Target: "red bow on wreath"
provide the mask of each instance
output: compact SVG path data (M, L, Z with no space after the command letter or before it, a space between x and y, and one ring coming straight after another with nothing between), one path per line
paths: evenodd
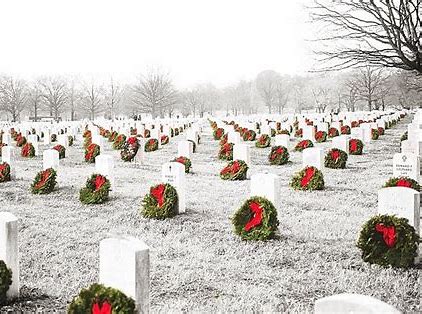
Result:
M100 308L100 304L99 306L98 302L94 303L92 309L92 314L111 314L112 312L112 306L108 303L107 299L106 302L105 300Z
M96 176L94 184L95 186L95 191L98 191L106 182L106 178L103 176L99 175L97 176Z
M315 169L316 168L310 167L306 169L304 177L301 180L301 185L302 187L306 187L307 186L314 175L315 173Z
M160 207L163 205L164 201L164 196L165 186L162 184L159 185L151 190L151 195L155 198L157 202L159 207Z
M340 156L340 152L337 150L333 150L331 153L331 158L335 161L337 161L338 160Z
M47 169L42 172L41 177L38 183L36 183L35 188L39 189L40 188L44 185L50 175L50 170Z
M127 141L129 145L134 145L137 141L136 137L130 137Z
M353 152L357 151L357 142L356 140L352 140L350 143L350 148L351 152Z
M383 239L386 245L390 248L394 247L395 244L397 239L396 238L396 231L394 226L390 226L388 227L381 223L377 223L375 227L375 230L383 235Z
M247 223L244 228L244 230L248 232L248 231L262 223L262 214L263 210L259 203L253 202L251 202L249 206L253 214L253 217Z
M404 179L399 179L397 182L396 186L399 187L404 187L411 188L411 182L408 181Z

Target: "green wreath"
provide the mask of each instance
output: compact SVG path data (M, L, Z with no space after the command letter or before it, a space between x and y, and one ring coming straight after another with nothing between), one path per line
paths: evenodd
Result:
M94 163L95 161L95 157L97 157L100 153L100 149L99 145L95 144L96 143L92 143L86 147L85 152L85 161L89 163Z
M189 173L192 165L191 160L189 158L182 156L181 156L171 160L174 162L178 162L184 165L185 167L185 173Z
M328 131L328 137L331 138L339 136L339 132L337 128L330 128Z
M222 128L215 128L213 132L213 136L214 140L220 140L221 138L224 134L224 129Z
M346 168L346 164L348 157L347 153L339 149L335 148L334 148L329 151L328 152L325 157L325 167L333 169L342 169Z
M298 152L302 152L304 149L313 147L314 146L311 140L302 140L296 145L294 150Z
M17 147L21 147L27 143L27 142L26 138L19 133L17 137L16 138L16 145Z
M315 134L315 139L317 143L319 143L326 142L327 138L327 133L324 131L317 131Z
M408 131L406 131L401 137L400 141L403 141L408 140Z
M162 135L161 138L161 145L165 145L169 143L169 137L166 135Z
M377 264L385 267L390 266L400 268L407 268L413 266L415 257L417 256L417 252L419 241L419 236L417 235L413 226L409 225L407 219L389 215L377 215L368 220L362 227L357 244L357 246L362 252L362 259L371 264Z
M150 152L158 150L158 140L154 138L147 140L144 147L144 151L146 152Z
M57 140L57 135L55 134L51 134L51 138L50 136L51 140L51 142L56 142Z
M11 171L10 166L8 163L4 162L0 164L0 183L2 182L6 182L11 180L10 171Z
M193 144L193 153L197 152L196 151L196 148L197 146L195 142L196 141L191 140L187 140Z
M109 143L110 142L114 142L114 141L118 135L117 131L112 131L114 132L111 132L108 138Z
M21 152L21 156L23 157L27 157L31 158L35 156L35 149L32 143L27 142L27 143L22 146Z
M78 296L74 297L68 308L68 314L90 314L94 312L94 306L101 308L105 306L111 306L110 313L117 313L134 314L136 305L134 300L118 290L110 287L106 287L97 283L95 283L90 286L81 290Z
M57 176L56 172L53 168L49 168L42 171L38 172L32 184L31 185L31 192L34 194L48 194L52 192L57 182L56 181L56 176Z
M394 178L390 178L385 184L384 187L406 187L411 188L419 192L420 190L420 186L418 182L408 177L392 177Z
M221 160L232 160L233 158L233 146L235 146L231 143L225 143L225 144L221 146L218 154L218 158Z
M147 218L160 219L160 220L173 217L178 214L178 196L175 188L169 184L159 184L150 188L150 192L143 198L142 204L141 213L143 217Z
M271 143L271 139L269 135L265 134L263 134L256 140L255 145L258 148L265 148L269 147Z
M278 129L277 134L283 135L281 134L289 135L290 135L290 134L289 130L285 129L281 129L283 130L279 130Z
M371 129L371 136L372 140L378 140L379 138L379 133L377 129Z
M98 174L92 174L90 178L88 178L86 182L86 186L80 190L80 195L79 200L84 204L101 204L107 201L108 199L111 186L110 182L105 176Z
M68 144L69 146L73 146L74 140L73 136L68 136Z
M271 137L275 137L276 133L276 130L272 128L271 129Z
M126 141L126 136L123 134L119 134L115 139L112 146L114 148L112 149L118 150L122 149Z
M364 146L362 141L359 139L351 139L349 142L349 154L352 155L362 155L363 147Z
M221 138L219 144L221 146L227 143L228 141L228 133L225 133Z
M125 143L120 153L121 157L122 160L126 162L131 162L135 157L138 152L139 148L139 143L136 137L130 137Z
M254 141L256 138L256 132L253 130L246 130L248 131L244 132L243 136L243 140L246 141Z
M59 152L59 159L61 159L65 158L66 150L64 146L60 145L57 145L53 147L53 149Z
M303 137L303 129L301 128L295 131L295 137Z
M92 132L89 130L85 130L83 134L84 139L85 138L88 137L92 137Z
M247 176L247 172L248 168L247 163L242 160L235 160L230 162L229 163L225 168L223 168L220 172L220 178L224 180L245 180Z
M176 128L174 130L174 136L178 136L179 134L179 130L180 129Z
M343 126L341 128L341 134L345 135L349 135L351 132L351 130L349 126L347 125Z
M381 127L377 127L379 128L377 129L379 134L379 136L381 136L385 134L385 129Z
M276 146L272 147L271 151L268 157L269 161L271 165L282 165L286 164L289 160L289 154L287 148L283 146Z
M324 181L322 172L315 167L310 166L305 168L298 172L294 175L290 184L291 187L296 190L310 190L308 191L317 190L324 190Z
M244 240L262 240L262 241L271 239L275 237L279 223L277 216L277 210L271 202L265 198L256 196L248 199L244 203L235 213L231 220L234 227L234 232Z
M11 269L7 268L7 266L3 260L0 260L0 305L4 305L6 303L7 299L7 295L6 295L9 288L12 283L12 273Z

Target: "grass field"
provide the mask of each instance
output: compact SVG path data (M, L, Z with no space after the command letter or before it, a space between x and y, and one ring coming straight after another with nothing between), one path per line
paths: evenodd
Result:
M410 119L406 119L364 149L364 156L350 156L346 170L323 170L327 189L317 192L297 192L288 187L293 174L301 168L301 153L290 152L291 162L284 166L269 166L267 159L270 149L257 149L250 142L252 161L251 174L266 171L278 174L281 178L281 205L278 209L280 239L260 243L244 242L234 235L229 218L249 195L249 181L227 182L219 179L219 172L226 164L217 159L218 143L212 139L210 127L205 128L202 141L192 159L193 173L187 175L187 213L165 221L157 221L141 218L139 211L142 198L151 185L159 182L161 164L176 156L178 141L184 138L183 133L159 151L146 154L144 166L121 162L118 151L106 151L115 156L115 175L116 185L110 201L104 205L84 206L78 200L79 190L94 167L83 162L83 152L80 141L67 150L67 159L61 160L58 176L59 188L48 196L31 195L29 185L42 166L42 157L26 160L20 157L17 163L17 180L0 185L1 210L11 212L20 218L19 241L22 300L1 309L32 309L65 311L67 305L80 289L96 281L98 277L99 241L113 234L128 234L144 240L151 248L151 312L168 311L269 311L312 312L315 299L344 292L359 293L374 296L406 312L420 312L420 285L421 269L402 270L386 269L364 263L355 244L361 225L377 211L377 191L392 174L392 156L399 151L401 135ZM320 145L328 150L330 142Z

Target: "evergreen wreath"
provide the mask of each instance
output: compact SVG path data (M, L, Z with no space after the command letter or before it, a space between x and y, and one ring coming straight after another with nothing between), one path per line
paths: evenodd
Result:
M248 131L244 132L243 136L243 140L246 141L254 141L256 138L256 132L253 130L246 130Z
M138 152L140 146L137 137L133 136L129 137L123 147L123 148L120 153L121 157L122 160L126 162L131 162L135 157Z
M65 158L66 152L66 151L65 147L59 144L59 145L54 146L53 149L59 152L59 159L61 159Z
M169 137L166 135L162 135L161 138L161 145L165 145L169 143Z
M92 137L92 132L89 130L85 130L83 134L84 139L85 138L90 137Z
M221 138L219 144L221 146L227 143L228 141L228 133L225 133Z
M53 191L56 184L56 176L57 176L56 172L53 168L49 168L42 171L38 172L32 184L31 185L31 192L34 194L48 194L52 192Z
M339 149L335 148L334 148L329 151L328 152L325 157L325 167L333 169L344 169L346 166L346 164L348 157L347 153Z
M68 314L78 314L87 313L92 314L109 314L113 313L136 314L135 309L136 305L134 300L123 293L119 290L96 283L95 283L87 288L82 289L78 295L74 297L68 308Z
M144 138L149 138L150 136L150 130L146 129L144 131Z
M263 134L256 140L255 145L258 148L264 148L269 147L271 143L271 139L269 135L265 134Z
M55 134L51 134L51 142L56 142L57 140L57 135Z
M117 131L112 131L114 132L111 132L108 138L109 143L110 142L114 142L114 141L118 135Z
M326 142L327 138L327 133L324 131L317 131L315 134L315 139L317 143L319 143Z
M272 128L271 129L271 137L275 137L276 133L276 130Z
M408 140L408 131L406 131L401 137L400 141L403 141Z
M21 152L21 156L23 157L27 157L31 158L35 156L35 149L32 143L26 142L22 147Z
M123 134L119 134L115 139L112 146L114 148L112 149L118 150L122 149L126 141L126 136Z
M92 144L92 137L85 137L83 146L86 150L88 146Z
M11 180L10 172L11 172L10 166L8 163L4 162L0 164L0 183L2 182L6 182Z
M235 160L230 162L229 163L229 164L220 171L220 175L221 179L226 180L245 180L247 176L247 172L248 168L247 163L242 160Z
M299 129L297 129L295 133L295 137L301 137L299 138L303 137L303 129L301 128Z
M381 136L385 134L385 129L381 127L377 127L379 128L377 129L379 134L379 136Z
M391 215L377 215L368 220L362 227L357 244L357 246L362 252L362 259L371 264L377 264L385 267L390 266L398 268L408 268L414 265L414 259L417 255L417 250L419 242L419 237L416 233L414 228L409 224L407 219L398 217Z
M137 136L137 132L138 134L137 129L138 128L135 128L131 127L130 130L130 134L133 136Z
M277 210L271 202L265 198L256 196L248 199L244 203L235 213L231 220L234 227L234 232L244 240L254 240L263 241L275 238L279 222L277 218Z
M282 165L286 164L289 160L289 154L287 148L283 146L274 146L272 148L268 158L271 165Z
M197 152L196 151L197 146L194 140L187 140L193 144L192 147L193 145L193 153Z
M337 128L332 128L334 127L330 128L329 127L328 133L328 137L331 138L339 136L339 133Z
M286 129L281 129L283 130L279 130L278 129L277 134L281 134L290 135L290 132Z
M84 204L101 204L107 201L109 196L110 188L111 190L111 185L109 181L105 176L98 174L92 174L90 178L88 178L86 182L86 186L80 190L80 195L79 200Z
M304 149L313 147L314 146L311 140L303 140L296 144L294 151L302 152Z
M92 143L88 145L85 150L85 161L89 163L94 163L95 161L95 157L97 157L100 153L100 149L99 145L95 144L96 143Z
M21 147L27 143L27 141L25 137L20 134L22 133L19 133L16 138L16 145L17 147Z
M154 138L152 138L147 141L146 142L144 147L144 151L146 152L150 152L158 150L158 140Z
M353 121L352 120L351 125L352 128L359 127L359 122L357 121Z
M324 181L322 172L314 167L310 166L303 169L294 175L290 184L291 187L296 190L324 190Z
M349 154L354 155L362 155L363 149L363 142L359 139L351 139L349 142Z
M176 127L174 130L174 136L178 136L179 134L179 129Z
M225 144L221 146L219 151L218 158L221 160L232 160L233 158L233 146L235 146L231 143L225 143Z
M178 214L178 196L176 190L172 185L168 184L159 184L150 188L150 192L143 198L142 204L141 213L143 217L147 218L160 219L164 219L173 217Z
M73 146L74 140L73 136L70 136L69 134L68 139L68 144L69 146Z
M181 156L171 160L174 162L178 162L184 165L185 167L185 173L189 173L192 165L191 160L189 158L182 156Z
M408 177L392 177L394 178L390 178L385 184L384 187L404 187L411 188L419 192L420 190L420 186L418 182Z
M344 135L349 135L351 132L351 130L349 126L347 125L343 126L341 128L341 134Z
M221 138L224 134L224 129L222 128L215 128L213 132L213 136L214 140L220 140Z
M371 136L372 140L378 140L379 138L379 133L377 129L371 129Z
M2 260L0 260L0 306L5 304L7 300L7 295L6 295L9 288L12 283L12 273L11 269L7 268L7 267L6 263Z

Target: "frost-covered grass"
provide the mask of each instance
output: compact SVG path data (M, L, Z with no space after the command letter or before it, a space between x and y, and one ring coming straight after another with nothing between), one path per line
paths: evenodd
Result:
M165 221L146 220L139 215L141 199L151 185L159 182L162 163L176 157L178 140L185 138L183 133L157 152L147 153L144 166L121 162L118 151L107 151L115 156L116 184L110 201L104 205L84 206L78 200L79 190L94 167L83 162L83 152L80 142L67 150L67 159L61 160L58 174L59 188L49 195L31 195L29 185L42 166L41 156L30 160L19 159L17 166L17 180L0 185L1 210L10 211L20 218L20 259L21 283L24 287L26 299L15 305L29 308L38 302L43 309L65 310L66 305L79 290L98 279L99 240L114 234L128 234L144 240L151 248L151 311L238 311L242 310L312 312L315 299L344 292L359 293L374 296L406 312L419 311L421 269L401 270L386 269L363 263L355 244L361 225L377 211L377 191L392 174L392 155L399 151L399 139L406 127L403 121L365 149L365 156L350 156L346 170L324 170L326 190L318 192L297 192L288 187L293 174L301 168L301 153L290 152L291 163L283 166L270 166L267 159L270 149L258 149L251 144L252 163L251 174L263 171L279 174L281 178L281 204L278 208L280 239L260 243L244 242L234 235L229 218L249 195L249 181L229 182L219 179L219 172L226 164L217 159L218 142L212 140L210 128L206 128L197 152L192 159L193 173L187 175L187 213ZM327 151L331 143L319 144ZM41 294L45 301L37 300Z

